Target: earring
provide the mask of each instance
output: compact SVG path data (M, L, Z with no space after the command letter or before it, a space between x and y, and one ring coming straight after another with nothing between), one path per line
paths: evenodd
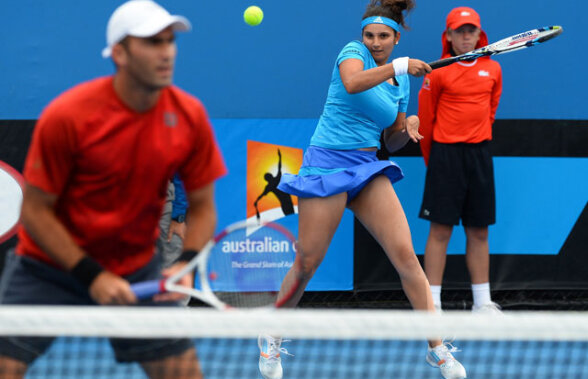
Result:
M398 45L399 44L398 40L395 44L396 45Z

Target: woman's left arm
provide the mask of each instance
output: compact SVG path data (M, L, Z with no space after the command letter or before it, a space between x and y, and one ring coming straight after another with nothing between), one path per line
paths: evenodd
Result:
M399 112L395 121L394 124L384 130L384 140L387 150L391 153L396 151L405 146L407 142L411 139L416 143L424 137L418 133L419 124L419 120L417 116L413 115L407 118L405 112Z

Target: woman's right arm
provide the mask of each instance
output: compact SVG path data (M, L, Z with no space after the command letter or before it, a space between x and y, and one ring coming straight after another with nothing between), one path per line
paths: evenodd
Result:
M348 93L353 94L365 91L378 85L395 76L394 66L391 62L384 65L367 70L363 70L365 64L359 59L351 58L343 61L339 66L339 70L343 85ZM426 63L417 59L409 59L408 66L408 73L414 76L419 77L431 72L431 67Z

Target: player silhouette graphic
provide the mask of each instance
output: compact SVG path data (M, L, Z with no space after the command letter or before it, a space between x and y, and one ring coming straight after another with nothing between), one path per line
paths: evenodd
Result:
M262 198L270 193L274 194L280 203L283 212L285 216L289 215L294 213L294 208L292 200L291 195L284 192L278 189L277 187L280 181L282 174L281 168L282 166L282 158L280 149L277 149L278 155L278 171L276 176L273 176L271 173L267 172L264 174L264 178L267 183L263 191L254 202L256 212L256 216L258 221L260 220L260 215L257 204Z

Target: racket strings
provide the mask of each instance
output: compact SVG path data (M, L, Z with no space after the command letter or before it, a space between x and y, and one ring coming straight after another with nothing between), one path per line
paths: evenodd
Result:
M242 308L253 307L274 306L277 300L282 281L294 263L295 252L293 236L282 227L272 227L271 225L255 226L248 225L231 231L218 240L212 250L208 261L207 270L208 279L211 289L217 298L229 306Z

